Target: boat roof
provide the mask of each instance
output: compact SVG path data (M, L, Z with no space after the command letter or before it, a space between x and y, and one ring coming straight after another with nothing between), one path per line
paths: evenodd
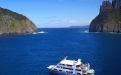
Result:
M75 65L80 65L81 63L81 61L69 60L64 59L64 60L61 61L60 64L73 65L75 63L77 64ZM79 58L78 60L80 60Z

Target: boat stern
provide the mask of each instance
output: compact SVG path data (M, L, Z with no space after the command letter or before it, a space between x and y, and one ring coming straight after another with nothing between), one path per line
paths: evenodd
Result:
M88 72L88 75L94 75L95 72L94 69L90 69Z

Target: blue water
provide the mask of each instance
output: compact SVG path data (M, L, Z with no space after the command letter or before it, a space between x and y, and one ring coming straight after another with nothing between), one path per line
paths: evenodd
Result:
M90 63L92 69L93 68L95 71L95 75L121 75L121 34L100 33L90 33L84 32L89 29L74 28L70 29L72 28L48 28L44 29L39 29L39 31L44 31L48 33L42 34L37 34L17 35L10 35L0 36L0 75L49 75L49 72L47 68L46 67L53 64L57 64L60 60L67 56L68 56L68 59L78 60L76 59L81 58L83 63Z

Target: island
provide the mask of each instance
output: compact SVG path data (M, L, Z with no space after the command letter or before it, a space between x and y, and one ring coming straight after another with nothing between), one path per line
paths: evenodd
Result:
M68 28L89 28L89 25L85 25L81 26L82 25L78 26L71 26Z
M3 34L20 34L33 33L38 31L36 25L25 16L16 12L14 12L8 9L2 8L0 6L0 32L1 36Z
M112 2L111 2L108 0L104 1L103 1L102 5L100 7L100 11L98 16L91 21L89 29L89 32L114 32L121 33L121 0L112 0Z

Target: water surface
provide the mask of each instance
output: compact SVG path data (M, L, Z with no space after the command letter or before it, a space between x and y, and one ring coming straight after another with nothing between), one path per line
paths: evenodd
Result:
M84 29L78 28L48 28L42 29L42 28L38 30L47 32L43 34L39 33L39 34L16 35L10 35L0 36L0 75L49 75L49 72L47 68L46 67L53 64L57 64L60 60L67 56L68 56L68 60L69 59L77 60L79 58L81 58L83 63L90 63L91 67L92 68L96 71L95 75L121 75L121 50L121 34L100 33L88 33L87 30L89 29L82 28Z

